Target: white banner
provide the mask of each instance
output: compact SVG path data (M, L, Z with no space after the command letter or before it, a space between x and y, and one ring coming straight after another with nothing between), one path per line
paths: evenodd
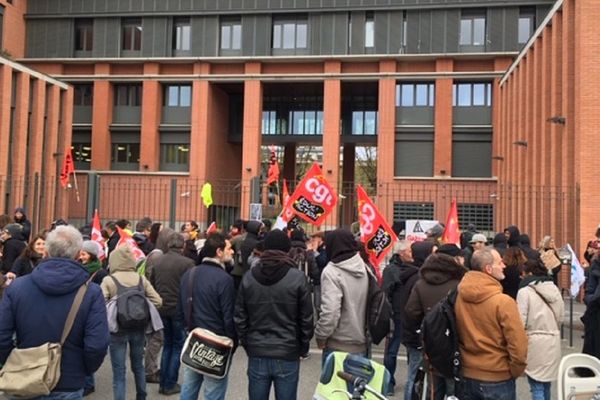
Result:
M572 297L576 297L578 294L581 287L585 282L585 278L584 271L577 257L569 243L566 246L570 253L572 258L571 265L571 287L570 289Z
M427 236L426 235L426 231L438 224L438 221L434 220L406 220L406 224L405 235L406 239L412 242L417 242L425 240Z

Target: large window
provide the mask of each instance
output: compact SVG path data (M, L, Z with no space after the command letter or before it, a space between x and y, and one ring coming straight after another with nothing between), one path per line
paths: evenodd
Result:
M113 170L139 170L140 148L140 136L139 132L113 132L111 135L112 143L111 150L111 165Z
M74 86L74 106L92 106L93 102L93 85L89 84L79 84Z
M375 25L374 16L372 12L368 12L366 15L365 26L365 46L366 48L370 48L374 47L375 31Z
M165 85L164 101L164 105L170 107L191 107L191 85Z
M396 107L434 107L435 103L435 85L432 83L402 83L396 85Z
M491 83L455 83L453 86L453 106L458 107L464 107L483 106L490 107L492 102L492 88Z
M463 12L460 22L460 35L459 44L462 46L485 46L486 24L485 11L482 12Z
M352 111L352 135L375 135L377 131L377 111Z
M422 177L429 177L433 176L434 135L432 132L398 132L396 135L395 162L395 176Z
M323 101L322 96L265 96L263 103L262 133L266 135L323 135Z
M191 50L191 27L189 18L178 18L174 20L173 49L177 52L187 52Z
M119 84L114 87L114 106L133 107L137 107L141 106L142 94L142 86L139 84Z
M165 144L161 143L160 148L160 169L166 171L187 171L189 168L189 156L190 146L186 143L169 143Z
M525 44L529 39L533 33L535 22L535 9L527 8L521 8L518 23L518 44Z
M287 19L275 20L273 24L273 49L291 50L296 49L306 49L308 41L308 23L306 18L285 18Z
M221 29L220 46L221 50L240 50L241 48L242 37L241 20L223 20L221 23Z
M434 220L434 207L433 203L427 202L394 202L394 214L393 221L418 220Z
M91 146L91 132L88 128L83 130L79 129L73 131L72 138L72 145L71 147L75 165L76 170L89 170L91 166L92 151Z
M141 20L137 19L122 19L122 50L127 51L140 51L141 49L142 27Z
M93 50L93 21L88 19L76 19L75 22L75 51L80 52L89 52Z
M457 177L490 178L492 173L491 167L492 147L492 134L489 132L454 132L452 140L452 176Z

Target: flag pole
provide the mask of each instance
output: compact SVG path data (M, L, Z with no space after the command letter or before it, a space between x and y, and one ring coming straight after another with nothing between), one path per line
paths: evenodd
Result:
M74 173L73 171L74 183L76 194L76 200L79 204L80 201L80 197L79 193L77 180L75 171Z

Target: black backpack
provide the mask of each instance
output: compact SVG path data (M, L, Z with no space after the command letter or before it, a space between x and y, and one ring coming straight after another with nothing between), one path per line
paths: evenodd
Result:
M425 316L421 325L421 335L423 346L423 350L427 359L436 372L448 379L460 380L461 360L459 341L454 308L457 296L457 290L453 289L450 293L430 310Z
M391 329L391 321L393 317L393 313L391 305L386 294L379 286L375 277L367 270L368 282L367 313L367 332L371 340L374 344L378 344L387 336Z
M115 277L111 276L117 287L117 320L120 330L129 330L144 329L150 320L150 311L141 275L139 278L139 282L137 286L125 287L119 283Z

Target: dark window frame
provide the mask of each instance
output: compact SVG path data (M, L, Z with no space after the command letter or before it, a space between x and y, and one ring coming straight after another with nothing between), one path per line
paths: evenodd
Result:
M367 12L365 18L365 24L364 41L366 49L373 49L375 46L375 20L373 12Z
M243 38L242 31L242 24L240 18L227 18L220 21L219 40L219 47L220 51L225 52L237 52L241 51ZM225 36L225 30L227 33ZM229 40L225 40L227 35L227 39Z
M163 107L184 107L188 108L191 107L192 99L192 84L164 84L163 103ZM176 101L172 103L171 100L172 91L175 91ZM184 91L187 91L188 93L187 97L184 97ZM183 101L187 99L187 102Z
M491 107L493 100L493 87L491 82L459 82L453 82L453 107ZM483 103L479 101L476 102L475 88L484 85L483 90L484 90L483 97ZM461 102L461 91L467 90L467 87L469 92L469 103Z
M142 32L143 34L142 19L122 19L121 26L121 50L128 52L140 52L142 45Z
M89 107L93 106L93 84L76 84L74 85L73 105L81 107Z
M77 52L88 53L93 51L94 24L92 19L86 19L75 19L74 33L75 38L74 43L74 50Z
M190 53L192 48L192 41L193 37L192 32L191 22L190 18L174 18L173 23L173 38L172 49L175 53L179 53L186 54Z
M309 41L310 37L309 26L309 17L305 16L288 16L274 19L272 25L272 41L271 48L275 51L291 52L298 51L305 52L309 50ZM289 41L290 27L293 24L293 37L291 38L294 46L286 47L286 37ZM304 45L299 44L299 27L303 27L304 32L303 39Z
M536 18L536 12L535 8L531 7L522 7L520 10L518 20L518 24L517 41L519 45L523 45L527 43L535 30ZM529 31L526 35L522 30L521 21L523 20L529 20Z
M114 84L114 106L121 107L140 107L142 103L142 84Z
M396 85L396 107L435 107L435 82L398 82ZM426 92L425 102L420 101L419 92L424 86L427 93ZM406 99L405 96L405 91L409 90L410 87L410 93L406 93ZM410 97L412 101L406 101Z
M482 48L486 46L487 36L487 16L485 10L463 10L459 22L459 46L464 47ZM482 19L483 25L482 37L476 37L476 26ZM469 26L469 32L463 32L463 28L465 21Z

